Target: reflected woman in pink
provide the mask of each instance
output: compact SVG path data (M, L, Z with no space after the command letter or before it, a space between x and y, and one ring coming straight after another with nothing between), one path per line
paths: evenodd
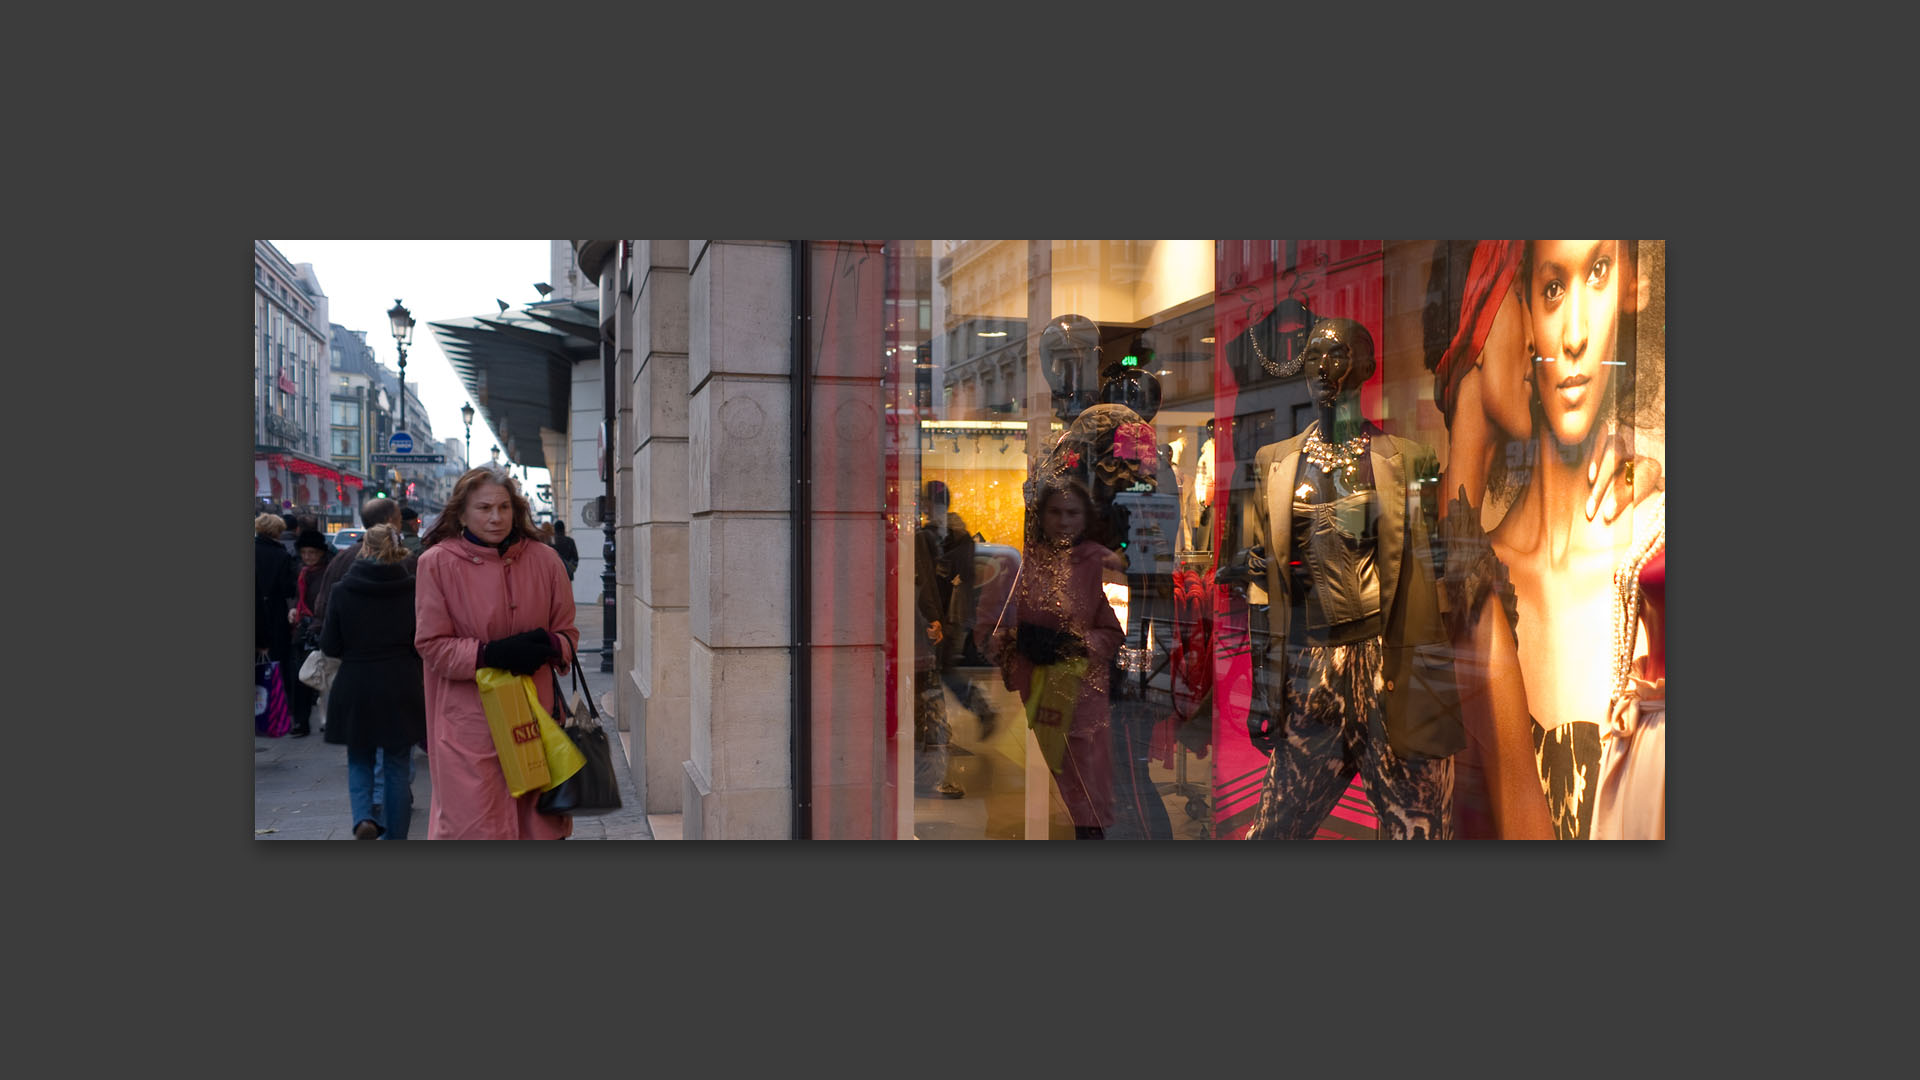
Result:
M1001 668L1006 686L1020 695L1040 752L1046 761L1078 839L1102 839L1115 818L1109 701L1110 665L1126 635L1102 590L1103 571L1116 554L1086 535L1092 522L1093 500L1086 486L1072 477L1051 476L1041 484L1021 564L1012 581L1001 578L989 586L977 609L975 633L989 659Z

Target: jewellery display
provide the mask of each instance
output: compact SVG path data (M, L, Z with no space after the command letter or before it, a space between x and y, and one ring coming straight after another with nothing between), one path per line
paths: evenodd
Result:
M1359 462L1363 460L1370 446L1370 435L1364 432L1348 440L1337 448L1323 440L1317 428L1308 434L1301 451L1311 463L1330 475L1337 470L1344 470L1348 481L1353 482Z
M1640 590L1640 574L1647 562L1664 547L1664 498L1653 505L1650 526L1631 554L1616 567L1613 577L1616 595L1613 616L1613 647L1610 708L1631 692L1632 655L1639 623Z
M1278 377L1288 374L1280 365L1267 357L1261 349L1254 334L1254 328L1251 324L1247 329L1247 337L1257 358L1266 372L1271 375Z

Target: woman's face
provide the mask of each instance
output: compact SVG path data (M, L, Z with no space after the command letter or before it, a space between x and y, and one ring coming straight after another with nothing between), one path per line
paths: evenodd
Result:
M1509 288L1502 299L1480 354L1481 392L1484 412L1509 438L1524 439L1531 435L1532 419L1529 407L1527 381L1531 374L1533 350L1528 339L1527 311L1514 289Z
M1558 443L1576 445L1588 436L1600 411L1616 356L1615 347L1619 296L1617 284L1621 270L1617 241L1535 241L1527 297L1530 330L1540 359L1534 362L1536 387L1548 425Z
M463 526L487 544L497 544L505 540L512 530L514 515L513 501L506 487L498 483L486 482L475 487L468 497L460 519Z
M1082 501L1076 494L1065 492L1056 492L1046 500L1042 516L1043 529L1048 539L1065 542L1077 540L1086 527L1086 509Z
M300 548L300 555L302 562L305 566L313 566L318 564L321 560L322 552L318 549L310 547Z

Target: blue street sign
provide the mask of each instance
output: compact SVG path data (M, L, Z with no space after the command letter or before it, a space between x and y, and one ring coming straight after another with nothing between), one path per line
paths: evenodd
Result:
M407 465L414 464L445 464L447 455L410 453L376 453L369 455L373 464Z
M413 441L409 433L402 431L396 431L389 437L390 449L396 453L408 453L412 451Z

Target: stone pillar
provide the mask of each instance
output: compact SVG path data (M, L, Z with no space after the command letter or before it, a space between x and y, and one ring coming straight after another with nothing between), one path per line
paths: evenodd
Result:
M616 275L614 298L616 304L614 405L619 436L611 460L614 471L614 494L616 528L615 553L616 625L613 630L615 652L612 669L616 684L625 683L635 668L635 545L638 531L634 523L635 486L630 449L637 446L640 427L635 418L631 376L636 363L633 295L628 276L634 271L625 257L615 256L608 271ZM635 725L632 716L616 709L617 729L631 733Z
M648 813L681 813L686 761L689 755L689 618L688 313L688 242L638 240L634 249L633 342L629 399L632 405L631 508L621 519L631 522L633 602L622 611L629 623L621 632L635 643L629 677L616 684L623 697L633 701L633 772Z
M878 243L820 241L811 244L813 373L809 431L812 460L812 710L811 714L813 837L837 839L883 839L897 836L898 793L887 767L890 747L885 704L885 570L901 536L912 537L910 525L889 543L884 448L888 438L883 359L888 348L919 339L918 323L890 334L885 322L888 274L885 254ZM911 387L914 370L911 355L894 365ZM911 754L910 721L897 752ZM911 695L910 661L903 680ZM908 286L901 295L910 302L917 296Z
M689 508L691 733L685 772L684 836L711 839L783 839L792 835L790 767L791 521L790 387L791 297L790 245L784 241L690 241L689 246Z

